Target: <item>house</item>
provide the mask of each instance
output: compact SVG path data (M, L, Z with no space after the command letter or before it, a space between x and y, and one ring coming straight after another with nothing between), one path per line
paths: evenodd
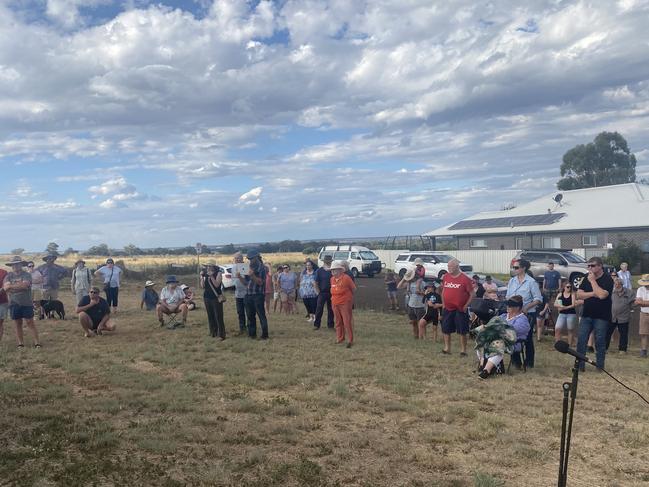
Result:
M478 213L455 223L422 235L431 238L435 249L435 238L456 239L457 250L486 249L563 248L612 249L623 240L636 242L645 252L649 252L649 186L635 183L624 184L567 191L557 191L510 209Z

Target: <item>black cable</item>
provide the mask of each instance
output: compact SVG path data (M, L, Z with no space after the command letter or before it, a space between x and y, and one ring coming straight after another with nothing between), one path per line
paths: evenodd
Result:
M629 387L616 378L611 374L607 371L602 368L598 370L602 370L604 372L615 381L621 385L625 388L639 396L643 401L649 405L649 401L637 391Z

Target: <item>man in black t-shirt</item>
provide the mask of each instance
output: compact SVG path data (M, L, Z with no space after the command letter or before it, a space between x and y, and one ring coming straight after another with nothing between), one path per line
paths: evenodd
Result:
M595 330L596 362L599 369L604 369L606 346L606 336L611 318L612 299L611 295L615 284L609 274L604 272L602 259L598 257L592 257L588 262L589 271L587 277L583 279L577 292L577 298L584 301L578 335L577 351L585 355L589 334ZM580 369L584 370L584 362L580 362Z
M320 329L322 319L325 307L327 308L327 327L333 329L334 327L334 319L333 310L331 302L330 281L332 276L330 268L332 261L332 255L325 255L323 259L324 264L315 271L315 279L314 286L318 294L317 297L316 310L314 322L314 330Z
M79 316L79 321L88 339L96 334L102 334L103 331L115 331L115 326L110 320L110 308L106 300L100 296L98 287L93 287L88 296L84 296L78 304L76 311Z

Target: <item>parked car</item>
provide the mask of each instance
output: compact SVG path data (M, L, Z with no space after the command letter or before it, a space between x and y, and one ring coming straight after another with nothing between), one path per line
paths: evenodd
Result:
M561 275L562 279L569 280L575 288L578 288L588 271L586 260L579 255L574 253L570 250L564 249L530 249L519 251L512 260L512 266L514 261L522 258L530 262L530 272L533 277L541 283L549 262L554 262L554 269L558 271ZM604 271L610 273L614 268L604 265Z
M362 274L372 277L382 271L383 265L378 257L368 248L360 246L348 245L337 245L333 246L328 246L321 248L318 258L318 265L322 266L325 255L331 255L333 260L346 261L349 265L349 269L355 278Z
M424 266L426 273L426 277L433 277L442 278L448 271L448 262L454 258L453 256L439 251L414 251L412 252L405 252L398 255L394 264L394 271L402 278L408 270L415 267L414 260L420 257L424 262ZM460 263L460 270L468 274L473 271L472 265Z

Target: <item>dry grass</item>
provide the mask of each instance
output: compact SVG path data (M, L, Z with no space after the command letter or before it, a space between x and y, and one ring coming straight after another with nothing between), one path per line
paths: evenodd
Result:
M356 313L357 346L349 350L334 345L331 331L314 332L301 316L271 316L268 343L231 335L236 327L232 295L225 306L229 337L223 344L208 338L204 309L192 313L188 329L168 331L158 328L153 315L138 310L136 298L139 289L128 284L122 290L123 304L116 335L85 339L74 320L39 322L44 349L15 351L12 326L8 324L0 349L0 393L4 413L0 416L0 477L3 485L75 485L360 486L547 486L556 483L561 411L561 383L569 378L570 359L554 352L548 340L539 346L537 369L479 383L471 359L441 356L439 344L413 341L403 317L369 312ZM649 410L638 399L600 374L589 371L582 375L574 425L569 486L640 486L649 483ZM614 355L606 359L611 371L645 394L649 388L648 361ZM71 315L71 297L65 295L65 305Z

